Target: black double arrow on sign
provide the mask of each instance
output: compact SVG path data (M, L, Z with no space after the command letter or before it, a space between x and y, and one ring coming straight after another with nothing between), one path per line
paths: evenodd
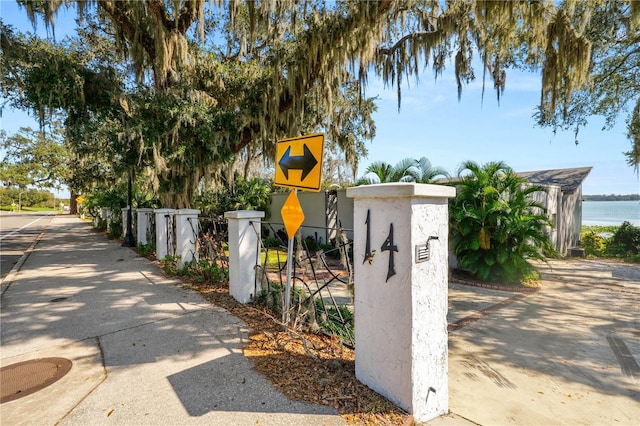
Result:
M314 168L318 163L318 161L305 143L303 146L303 156L291 156L291 146L289 146L278 163L286 179L289 179L289 170L302 170L301 181L304 181L307 176Z

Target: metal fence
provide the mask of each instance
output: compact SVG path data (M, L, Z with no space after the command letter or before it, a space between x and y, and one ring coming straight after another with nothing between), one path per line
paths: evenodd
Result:
M312 237L300 238L300 232L295 240L290 293L289 326L296 328L306 326L315 331L337 336L344 344L354 346L353 325L353 272L351 259L352 244L347 237L346 230L338 229L330 245L321 244ZM284 305L286 289L287 250L286 236L276 223L262 223L261 238L259 242L260 255L252 267L256 270L256 280L254 286L255 303L262 304L272 312L285 318ZM198 261L193 265L206 281L224 282L228 280L229 261L227 252L228 232L228 224L223 217L200 217L198 221L196 252ZM257 222L254 230L260 229Z
M211 217L206 217L200 216L198 220L197 237L197 241L195 245L196 253L195 258L198 259L196 267L206 280L213 280L218 282L227 281L229 274L229 263L228 256L226 252L226 246L228 239L228 226L226 220L222 217L215 216ZM190 222L194 235L196 234L194 224Z
M176 224L175 215L167 213L164 215L165 227L166 231L167 229L166 248L166 252L167 256L174 257L176 256L177 249L176 234Z
M281 314L284 322L286 318L290 318L289 324L294 328L304 324L313 330L334 335L348 345L354 345L353 324L353 272L351 260L352 244L347 238L345 229L336 229L335 237L329 245L320 244L313 237L301 238L299 231L295 239L290 294L291 303L288 314L284 311L286 287L286 269L288 260L286 253L286 236L281 229L275 229L280 224L264 223L260 262L256 267L256 287L257 301L264 304L271 310Z

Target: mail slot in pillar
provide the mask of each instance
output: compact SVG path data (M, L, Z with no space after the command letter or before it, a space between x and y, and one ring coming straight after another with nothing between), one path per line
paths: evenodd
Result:
M424 422L448 412L447 292L448 282L448 198L455 196L455 189L446 186L406 183L361 186L347 189L347 196L354 198L354 208L355 350L356 375L359 380L412 414L417 422Z

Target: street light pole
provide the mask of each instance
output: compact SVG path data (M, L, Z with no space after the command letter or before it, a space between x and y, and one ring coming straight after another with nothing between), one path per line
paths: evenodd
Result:
M132 178L133 170L131 166L129 166L128 173L128 196L127 223L127 227L125 237L122 245L126 247L135 247L135 242L133 237L132 222Z
M21 212L21 198L22 194L26 193L25 192L21 192L20 191L19 196L18 211Z

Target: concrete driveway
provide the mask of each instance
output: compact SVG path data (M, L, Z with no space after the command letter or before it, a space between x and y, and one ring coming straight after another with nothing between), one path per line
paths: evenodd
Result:
M467 324L449 334L450 409L459 423L465 419L481 425L517 424L522 425L578 424L591 425L597 424L640 425L640 321L640 265L581 259L551 261L549 266L541 266L543 288L534 294L520 295L454 284L450 285L450 322L458 321L469 313L479 313ZM496 309L489 309L501 302L505 302Z

